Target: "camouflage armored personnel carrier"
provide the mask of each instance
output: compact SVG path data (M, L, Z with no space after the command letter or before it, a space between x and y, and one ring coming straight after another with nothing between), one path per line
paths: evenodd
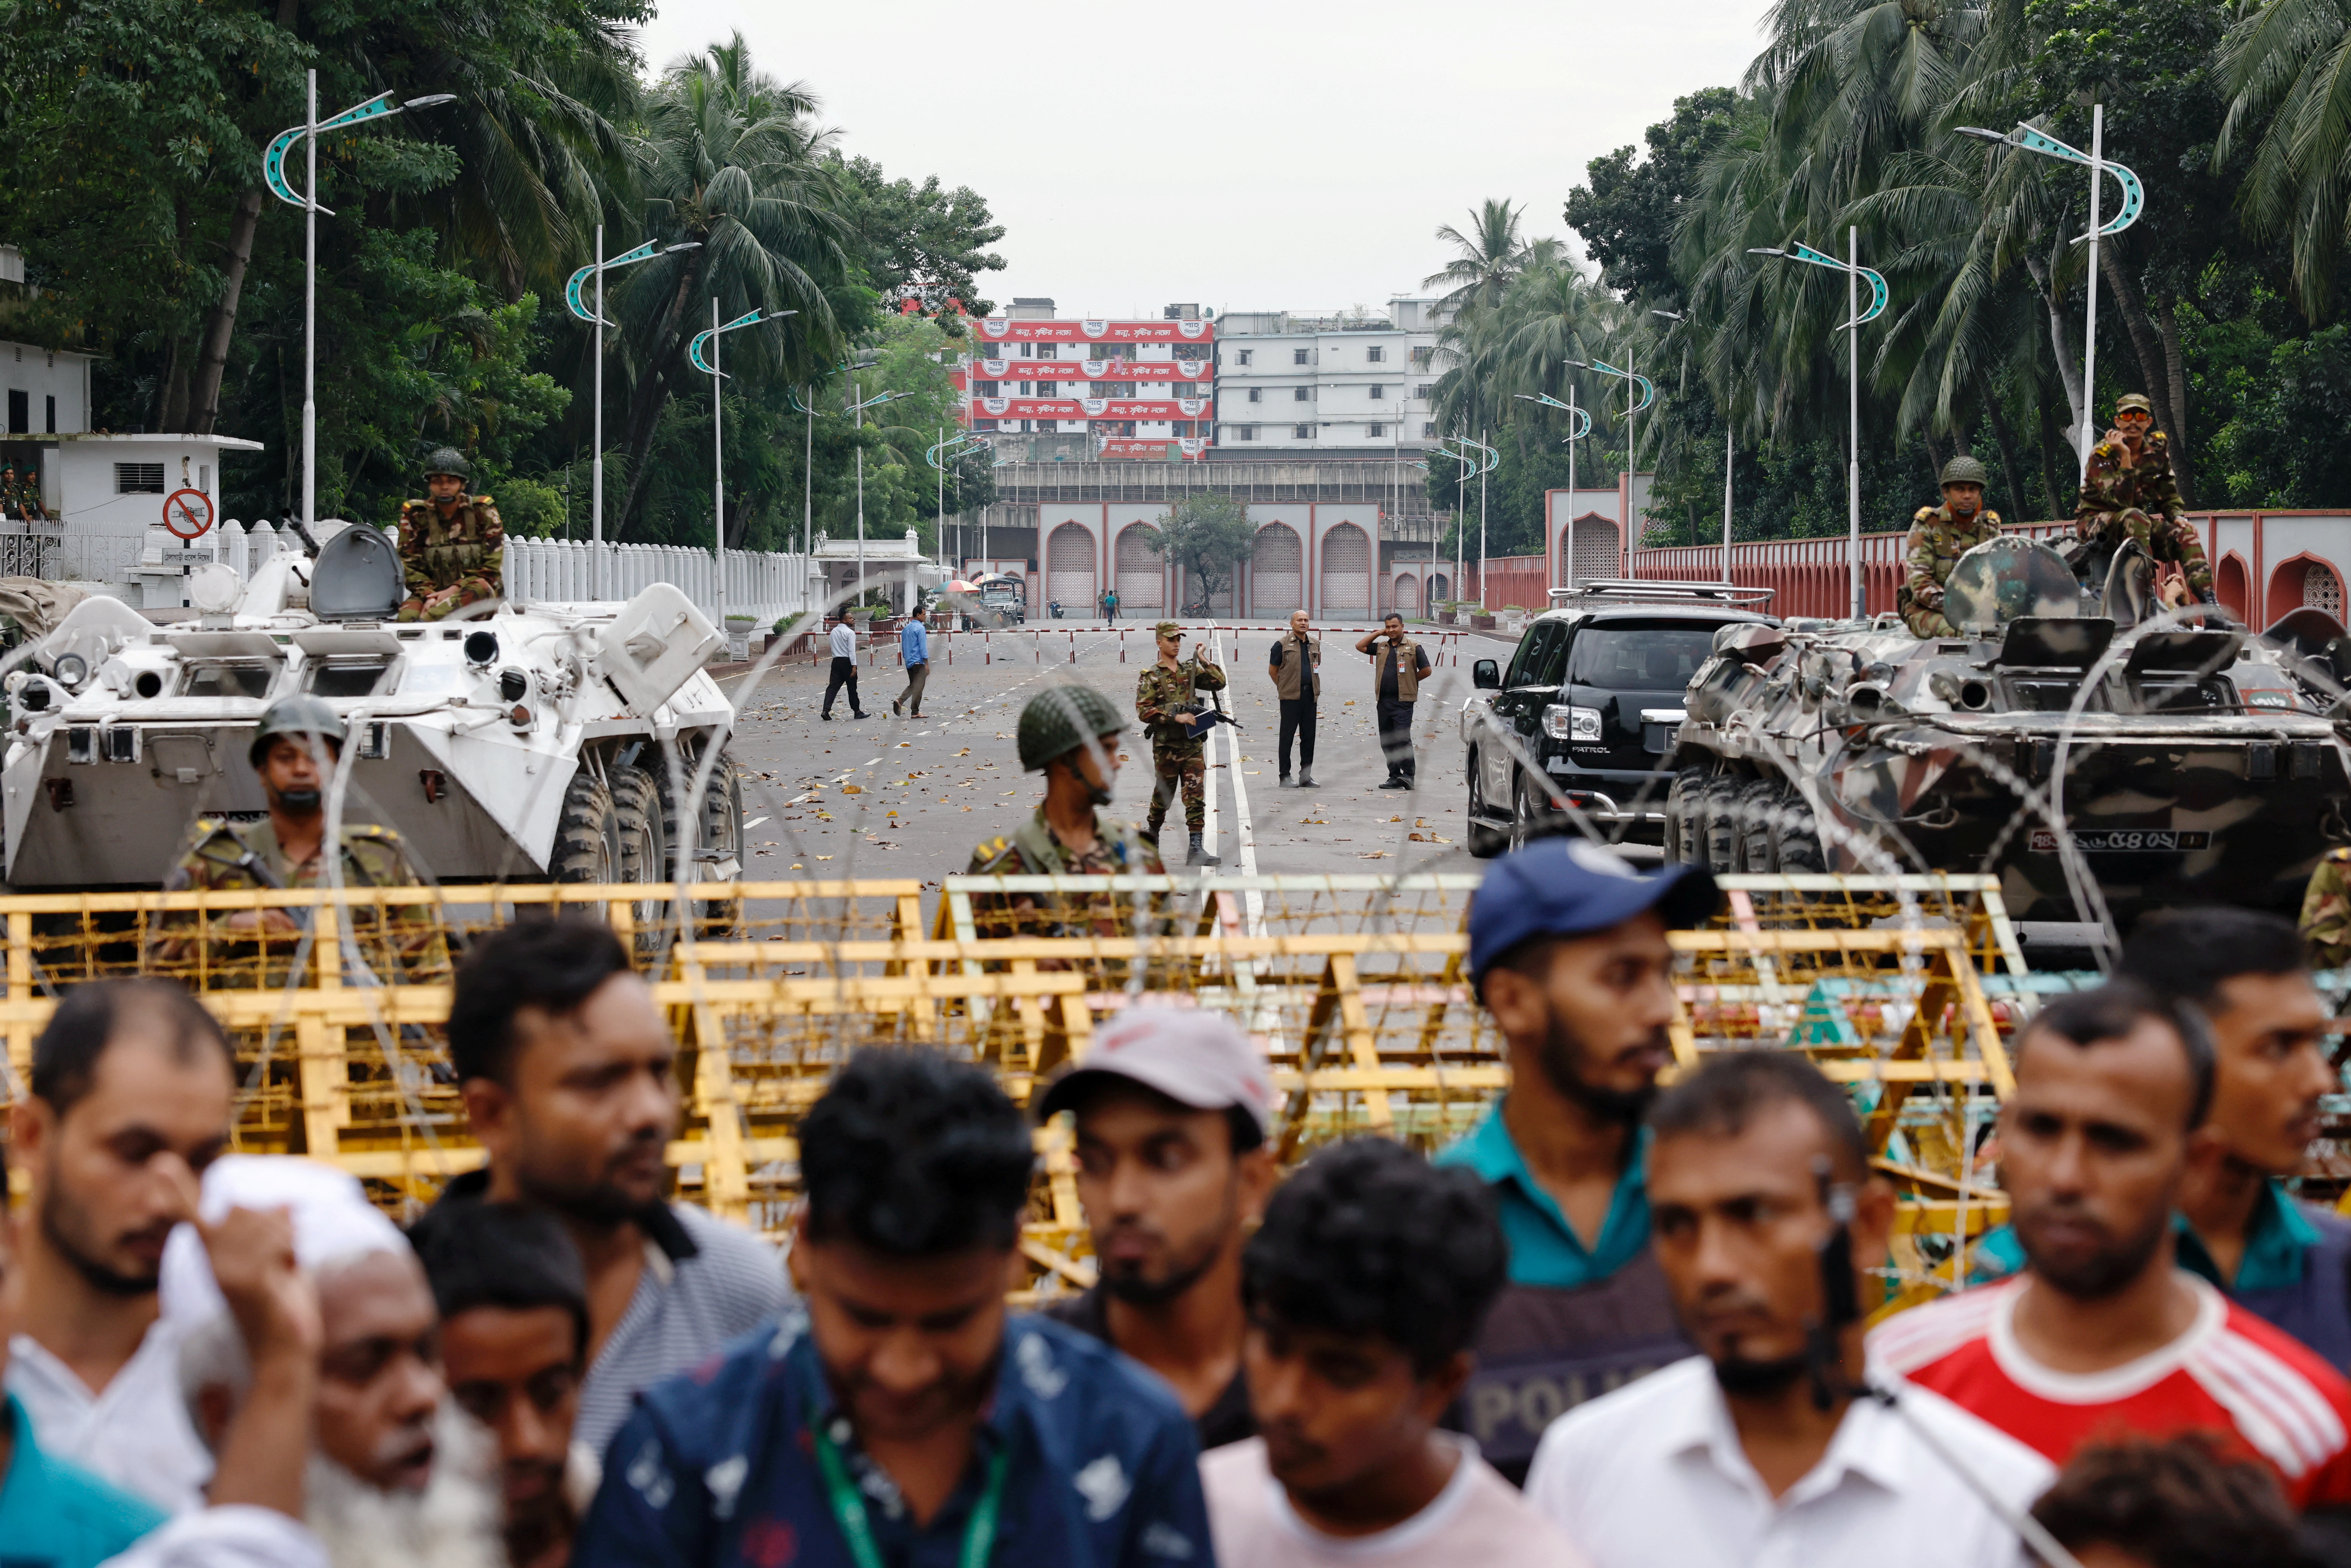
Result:
M2187 625L2156 610L2147 559L2128 546L2098 596L2085 593L2055 550L2011 536L1972 549L1955 568L1947 592L1958 637L1918 641L1895 619L1725 626L1692 682L1670 753L1665 854L1726 871L1985 872L2001 877L2010 914L2050 946L2083 946L2109 918L2123 929L2148 907L2206 900L2294 910L2313 865L2329 846L2351 840L2342 692L2351 664L2343 627L2318 611L2298 610L2259 636L2226 624Z
M245 758L255 724L271 699L299 691L329 701L350 727L343 818L394 827L422 869L444 883L501 880L669 883L737 878L742 833L739 786L728 759L706 755L724 741L734 710L704 668L718 633L676 587L657 583L624 604L480 606L469 618L414 625L392 621L406 591L392 542L374 528L323 523L317 555L279 554L243 583L225 567L200 567L192 589L201 617L157 626L112 598L88 598L24 650L5 678L11 722L0 764L6 883L16 890L154 887L163 879L198 813L258 817L266 803ZM708 761L709 786L696 800L694 776Z

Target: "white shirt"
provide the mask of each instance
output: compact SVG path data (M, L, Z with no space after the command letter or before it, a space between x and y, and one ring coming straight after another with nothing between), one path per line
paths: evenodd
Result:
M323 1545L307 1526L272 1510L246 1504L199 1510L178 1517L140 1541L101 1568L330 1568Z
M27 1411L41 1448L174 1514L204 1508L203 1488L212 1474L214 1463L189 1418L179 1381L179 1331L171 1321L159 1319L102 1392L93 1395L77 1374L27 1334L12 1336L5 1384Z
M1300 1517L1280 1483L1270 1473L1262 1439L1254 1437L1211 1450L1199 1461L1217 1568L1589 1568L1583 1557L1531 1509L1518 1492L1480 1457L1473 1440L1444 1433L1461 1455L1438 1496L1413 1516L1382 1531L1362 1536L1332 1536Z
M1544 1431L1527 1479L1527 1500L1601 1568L1870 1568L1886 1563L1893 1542L1904 1568L2008 1568L2022 1560L2018 1539L1909 1424L1923 1424L2013 1509L2027 1510L2055 1477L2049 1461L1937 1395L1902 1384L1900 1414L1866 1400L1850 1406L1822 1460L1782 1497L1774 1499L1749 1463L1708 1361L1694 1356L1569 1412Z
M829 637L831 656L839 658L854 658L857 649L856 633L845 621L836 624L831 631Z

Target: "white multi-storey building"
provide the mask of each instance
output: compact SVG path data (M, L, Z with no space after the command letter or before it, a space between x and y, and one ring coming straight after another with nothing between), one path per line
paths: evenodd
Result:
M1253 450L1370 453L1379 448L1424 447L1437 437L1431 412L1437 338L1444 319L1436 299L1401 297L1390 299L1385 313L1313 317L1290 312L1228 312L1217 321L1217 444L1226 455L1241 456Z

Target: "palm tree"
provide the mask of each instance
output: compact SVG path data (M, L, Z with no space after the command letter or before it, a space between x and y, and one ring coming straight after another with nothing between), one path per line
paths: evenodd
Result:
M1424 279L1423 287L1451 287L1442 303L1458 313L1475 305L1489 308L1498 304L1511 280L1525 267L1528 246L1519 232L1523 208L1504 200L1488 199L1471 215L1468 234L1450 225L1440 225L1434 237L1456 246L1459 254L1443 268Z
M2345 93L2346 72L2351 72L2351 9L2341 0L2271 0L2248 8L2222 42L2214 66L2230 107L2212 157L2214 170L2222 169L2237 143L2253 135L2254 153L2241 201L2259 237L2287 239L2296 302L2315 320L2328 308L2351 228L2351 96Z
M811 123L818 101L803 84L784 85L753 69L747 47L738 34L730 42L674 64L650 95L634 154L646 236L667 244L692 243L699 248L662 256L628 273L614 302L623 340L639 350L627 427L629 491L619 514L624 531L633 519L647 481L645 460L664 408L681 383L697 389L706 380L685 362L686 341L704 326L712 296L728 320L752 308L799 312L788 321L731 339L726 356L738 370L811 382L841 353L838 323L826 290L842 281L851 266L844 196L822 159L836 135Z

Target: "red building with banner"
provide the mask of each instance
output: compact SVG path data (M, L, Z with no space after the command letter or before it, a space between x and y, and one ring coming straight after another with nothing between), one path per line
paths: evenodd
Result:
M1098 457L1113 459L1197 460L1211 444L1216 414L1214 323L1188 316L1155 321L1058 319L1035 314L1040 307L1015 302L1016 314L972 320L975 349L951 373L965 400L965 421L975 432L1088 435Z

